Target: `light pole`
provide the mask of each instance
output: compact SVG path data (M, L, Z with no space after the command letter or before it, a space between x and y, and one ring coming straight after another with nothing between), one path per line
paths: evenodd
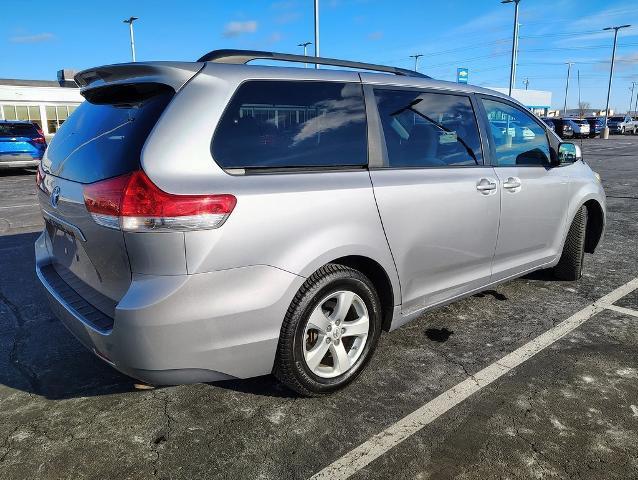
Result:
M631 84L631 89L630 102L629 106L628 115L631 116L633 101L634 88L635 86L638 82L632 81Z
M530 83L528 78L526 78L523 83L525 86L525 90L528 90L529 83Z
M129 24L130 38L131 49L132 61L135 62L136 60L135 49L134 36L133 25L134 21L138 20L140 18L132 16L128 18L130 19L126 19L122 22Z
M611 61L609 81L608 86L608 90L606 102L605 115L605 120L603 134L604 139L609 139L608 116L609 104L613 73L618 32L620 29L629 27L632 25L627 24L625 25L604 28L603 30L606 31L614 30L614 38Z
M566 115L567 113L567 103L568 93L570 74L571 66L575 63L571 62L567 62L566 65L568 66L566 82L565 95L563 114Z
M418 59L424 55L422 54L416 54L408 56L412 59L413 57L415 61L414 64L414 71L418 71Z
M319 40L319 0L314 0L314 39L315 53L315 57L320 57ZM315 64L315 69L319 68L319 64Z
M501 3L505 4L510 3L515 3L514 26L511 59L510 81L509 88L509 95L512 96L512 90L515 84L516 70L517 59L518 43L518 35L519 25L518 21L519 11L519 6L520 0L501 0Z
M634 106L634 113L635 115L638 114L638 91L636 95L636 100Z
M304 52L304 56L307 56L307 46L312 44L312 42L307 42L309 41L298 44L299 47L303 47ZM304 68L307 68L307 63L304 63Z

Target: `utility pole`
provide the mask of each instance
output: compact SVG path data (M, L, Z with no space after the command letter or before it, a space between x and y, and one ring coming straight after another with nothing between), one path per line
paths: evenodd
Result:
M315 57L320 57L319 40L319 0L314 0L314 37ZM319 68L319 64L315 64L315 69Z
M424 55L422 54L416 54L408 56L412 59L413 57L415 61L414 64L414 71L418 71L418 59Z
M634 114L637 115L638 115L638 91L636 94L636 100L634 106Z
M298 44L297 46L302 47L303 47L304 55L304 57L307 56L307 46L312 44L312 42L307 42L309 41ZM307 63L304 63L304 68L307 68Z
M530 83L528 78L526 78L523 83L525 86L525 90L528 90L529 83Z
M608 89L605 112L605 118L603 134L603 139L608 139L609 137L608 119L609 107L610 93L611 89L616 50L618 31L623 28L627 28L632 25L627 24L625 25L604 28L603 30L606 31L614 30L614 38L611 61L609 81L608 85Z
M630 102L629 106L628 115L630 115L631 116L633 100L634 88L635 86L638 82L632 81L631 84L631 89Z
M564 104L563 115L567 115L567 105L568 93L570 74L571 66L575 63L571 62L566 62L567 66L568 66L566 82L565 97Z
M519 25L518 21L519 13L519 6L520 0L501 0L501 3L505 4L510 3L515 3L514 23L513 38L512 44L511 63L510 75L509 92L510 97L512 94L512 90L515 86L516 68L517 63L518 41Z
M123 20L123 22L129 24L130 38L131 50L132 62L136 62L135 48L134 37L133 23L140 18L132 16L127 19Z
M577 72L577 76L578 94L578 100L579 116L580 118L584 117L584 111L581 100L581 92L580 75L580 71L578 68Z

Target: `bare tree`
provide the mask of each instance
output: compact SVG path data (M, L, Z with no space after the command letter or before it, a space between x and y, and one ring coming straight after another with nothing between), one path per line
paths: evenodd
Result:
M579 116L582 117L585 115L585 111L590 109L590 103L588 102L579 102L578 104L579 112Z

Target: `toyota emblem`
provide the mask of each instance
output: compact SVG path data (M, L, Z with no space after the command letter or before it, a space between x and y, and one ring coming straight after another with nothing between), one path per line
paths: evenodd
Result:
M51 193L50 200L51 205L53 208L57 208L58 203L60 194L60 188L61 187L58 186L54 187Z

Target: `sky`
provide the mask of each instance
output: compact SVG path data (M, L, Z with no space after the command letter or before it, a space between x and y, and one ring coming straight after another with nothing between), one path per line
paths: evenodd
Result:
M302 54L299 43L313 40L313 0L171 0L113 0L91 4L77 1L4 0L4 14L0 18L0 78L55 79L57 70L62 68L81 69L99 65L131 61L128 26L121 21L130 16L141 17L134 25L137 60L195 60L208 51L221 48L256 49ZM413 68L414 62L410 55L421 54L419 70L434 78L455 81L456 67L468 67L470 84L498 87L508 87L514 7L496 0L320 0L320 54L325 56ZM601 31L605 27L626 24L635 25L620 31L610 106L619 112L629 108L631 81L638 82L638 2L631 0L521 0L519 54L516 88L523 88L525 79L529 80L529 89L551 90L553 108L562 107L565 96L566 62L573 62L567 106L577 108L579 73L581 101L598 108L604 108L614 32Z

